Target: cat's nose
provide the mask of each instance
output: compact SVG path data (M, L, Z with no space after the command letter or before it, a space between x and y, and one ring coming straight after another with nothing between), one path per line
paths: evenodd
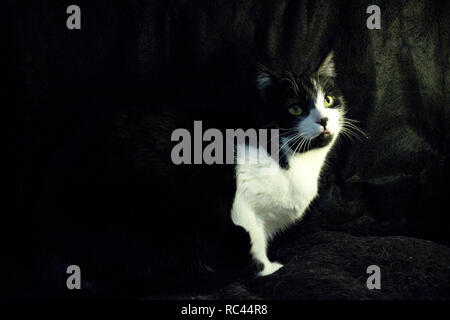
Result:
M325 129L328 121L328 117L324 117L320 119L317 123L321 125L322 125Z

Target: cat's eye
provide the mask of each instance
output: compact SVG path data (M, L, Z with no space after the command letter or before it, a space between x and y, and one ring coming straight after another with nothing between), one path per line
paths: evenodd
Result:
M293 115L298 116L302 114L302 109L298 106L296 105L291 107L287 110Z
M324 107L329 107L333 106L334 102L334 98L331 96L329 95L324 98Z

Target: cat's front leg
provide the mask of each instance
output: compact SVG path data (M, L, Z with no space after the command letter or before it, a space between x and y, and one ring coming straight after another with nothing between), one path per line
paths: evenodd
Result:
M277 262L272 262L268 259L267 254L267 248L268 238L264 229L263 224L255 219L254 223L251 227L249 231L250 236L251 240L251 253L254 259L259 262L263 264L263 268L258 274L258 276L266 276L271 274L275 272L283 266L283 265Z
M263 269L258 274L258 276L266 276L271 274L280 269L283 265L277 262L271 262L267 256L267 247L269 238L266 232L266 228L264 226L264 221L257 216L255 210L249 206L246 202L237 197L233 206L232 213L232 217L233 223L244 228L249 234L251 242L251 247L250 252L253 259L263 265Z

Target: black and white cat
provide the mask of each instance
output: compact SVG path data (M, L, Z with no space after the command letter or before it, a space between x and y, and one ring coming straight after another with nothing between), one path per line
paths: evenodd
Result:
M253 258L264 266L259 273L260 276L269 275L283 266L277 262L271 262L267 256L268 243L273 236L299 220L303 215L313 199L317 196L320 174L326 160L327 155L335 142L342 128L344 115L344 102L341 95L334 86L335 71L332 52L330 53L312 76L308 77L302 76L296 77L289 73L278 76L263 67L258 75L257 85L265 100L264 113L271 116L276 126L282 130L280 145L281 163L278 163L265 152L266 161L261 161L261 153L259 153L259 161L239 161L236 170L236 181L237 187L232 209L232 219L235 224L241 226L249 233L251 240L251 253ZM258 148L248 147L250 157L258 157ZM244 157L244 152L238 152L238 157Z

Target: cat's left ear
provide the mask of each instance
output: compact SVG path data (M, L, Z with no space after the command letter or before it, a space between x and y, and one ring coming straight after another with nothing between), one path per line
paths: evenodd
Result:
M277 76L269 69L265 66L261 64L258 64L257 68L256 81L256 86L260 93L264 100L265 99L266 99L268 94L270 90L274 85L277 81Z
M334 77L336 76L334 60L334 53L335 52L331 51L322 62L319 67L317 71L317 75L320 77Z

